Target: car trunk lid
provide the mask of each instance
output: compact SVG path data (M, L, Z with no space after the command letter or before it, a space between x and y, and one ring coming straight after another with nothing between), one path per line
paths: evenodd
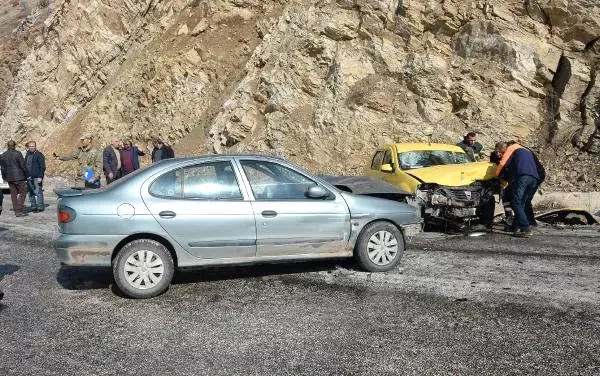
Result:
M82 196L86 194L86 191L85 191L81 189L69 188L65 188L67 189L55 189L54 192L59 198L70 197Z

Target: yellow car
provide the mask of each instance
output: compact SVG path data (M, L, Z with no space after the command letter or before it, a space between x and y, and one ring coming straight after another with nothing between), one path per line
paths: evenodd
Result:
M456 145L431 143L388 144L376 151L371 159L366 172L368 176L388 182L414 195L412 200L421 207L426 222L440 222L446 225L454 225L462 229L482 216L482 210L492 210L489 221L493 216L493 195L497 186L495 175L496 164L486 162L473 162L463 149Z

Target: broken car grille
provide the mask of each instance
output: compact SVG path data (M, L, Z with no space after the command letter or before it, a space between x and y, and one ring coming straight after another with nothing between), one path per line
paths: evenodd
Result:
M477 191L460 189L442 189L443 194L447 197L452 200L459 201L470 201L479 202L481 195L481 191Z

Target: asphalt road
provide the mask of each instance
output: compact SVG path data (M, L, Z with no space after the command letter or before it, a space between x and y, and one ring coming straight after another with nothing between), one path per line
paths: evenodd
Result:
M0 375L151 375L230 374L257 375L392 375L600 375L600 233L595 229L571 231L546 228L531 239L518 239L499 234L471 237L428 234L413 240L398 270L381 275L358 271L352 262L338 261L217 268L181 273L168 292L156 298L140 301L125 299L114 289L110 271L60 269L51 244L56 235L54 202L46 212L15 219L7 195L0 223L0 288L7 294L0 304Z

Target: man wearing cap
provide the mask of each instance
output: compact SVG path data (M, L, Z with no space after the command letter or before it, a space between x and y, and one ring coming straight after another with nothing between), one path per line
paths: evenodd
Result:
M78 166L77 176L83 178L85 169L91 169L93 172L93 176L89 180L84 178L85 188L100 188L100 180L102 169L102 154L97 151L96 149L91 146L92 138L90 134L85 133L80 136L81 145L73 150L70 154L64 155L58 155L55 151L53 154L54 157L62 161L77 160Z

